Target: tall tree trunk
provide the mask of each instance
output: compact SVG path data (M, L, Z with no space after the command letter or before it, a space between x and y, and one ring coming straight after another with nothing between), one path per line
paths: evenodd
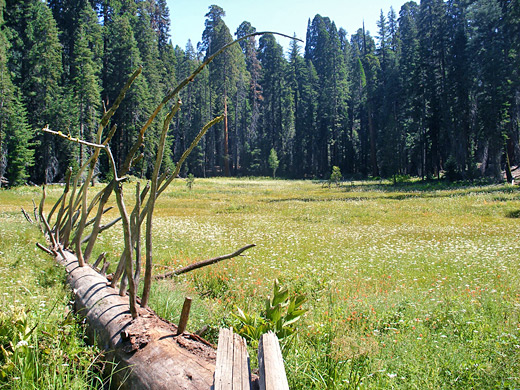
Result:
M368 114L368 121L370 140L370 153L372 169L372 176L376 177L379 176L377 161L376 135L372 115L372 109L369 103L367 108Z
M227 177L231 176L230 175L229 158L229 136L228 131L227 98L227 94L225 94L224 97L224 175Z

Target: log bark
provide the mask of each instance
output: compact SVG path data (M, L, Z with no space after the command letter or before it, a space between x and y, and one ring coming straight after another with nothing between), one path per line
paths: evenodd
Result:
M85 317L88 324L88 334L107 354L106 358L117 363L112 381L120 389L142 390L151 389L186 389L190 390L209 389L213 382L216 353L209 343L188 333L176 336L176 327L156 316L150 309L138 308L140 316L132 321L127 298L119 296L118 291L110 287L107 280L90 267L80 267L75 256L65 251L65 259L61 255L56 258L66 268L68 275L67 281L75 293L75 307L79 314Z

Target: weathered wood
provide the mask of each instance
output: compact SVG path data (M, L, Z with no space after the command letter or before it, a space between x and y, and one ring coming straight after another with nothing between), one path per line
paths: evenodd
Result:
M106 271L107 271L110 265L110 262L106 261L106 259L105 258L104 263L102 267L99 272L102 276L104 276L106 275Z
M190 297L186 297L182 309L178 327L177 334L178 335L182 334L186 329L186 328L188 321L190 312L192 299Z
M251 378L249 364L249 358L245 340L238 335L234 334L232 328L221 328L219 334L214 384L213 390L247 390L251 389Z
M289 388L284 366L283 359L280 348L278 339L273 332L269 332L261 336L258 350L259 372L260 379L259 380L260 390L289 390Z
M251 389L251 379L249 361L249 357L246 344L245 339L234 333L233 338L234 351L233 358L233 389Z
M187 266L174 271L173 271L160 275L153 276L155 280L161 280L192 271L193 270L214 264L223 260L232 258L238 256L246 250L256 246L255 244L250 244L230 254L225 255L210 259L197 262Z
M52 256L55 256L57 252L54 251L54 252L43 245L37 242L36 245L37 247L47 253Z
M215 366L215 350L206 343L193 340L196 338L186 333L175 337L176 329L173 325L159 319L150 309L138 308L140 316L132 322L127 297L120 297L117 291L107 285L107 280L90 267L80 267L74 255L65 252L67 258L57 257L58 261L65 266L68 273L68 282L75 293L75 306L80 315L84 316L89 326L88 333L106 353L106 359L117 364L112 381L121 390L164 390L168 389L207 390L212 385Z
M102 252L98 257L92 266L94 268L95 268L99 265L101 261L105 259L106 255L106 252Z
M129 297L130 311L134 320L139 315L136 306L136 287L134 282L133 265L133 252L131 231L130 222L125 206L123 198L122 186L121 183L115 185L116 198L121 217L122 217L123 229L125 244L124 250L125 260L125 270L128 281ZM122 283L120 291L120 295L125 288Z
M28 222L32 224L33 222L34 224L34 222L30 216L23 208L23 206L21 209L22 213Z
M171 121L180 108L181 102L179 98L176 103L172 108L164 120L155 160L154 169L152 175L150 193L146 207L148 211L145 232L145 267L144 282L142 298L142 306L147 307L151 291L153 263L152 248L152 242L153 212L158 195L157 192L159 175L166 145L166 140L169 127ZM128 275L129 279L133 277L133 275Z
M120 217L119 217L106 224L99 227L99 233L100 233L110 228L123 219ZM89 241L91 237L91 234L89 234L81 240L81 244L83 244Z

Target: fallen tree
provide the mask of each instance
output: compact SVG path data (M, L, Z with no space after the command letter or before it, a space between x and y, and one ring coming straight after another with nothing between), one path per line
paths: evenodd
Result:
M56 260L65 267L68 273L67 280L74 292L75 300L75 308L78 314L87 320L89 338L106 352L106 358L115 363L112 370L113 380L119 389L133 389L137 390L152 389L208 389L212 386L215 367L216 351L212 345L195 335L185 332L177 336L177 326L159 318L153 311L147 308L138 308L139 315L136 319L132 319L127 298L119 295L117 290L111 287L106 279L90 266L80 267L77 258L69 252L65 251L65 259L59 254Z
M103 139L104 130L142 70L141 66L133 73L110 108L102 116L94 142L89 142L46 127L42 130L90 148L94 151L73 177L70 168L64 191L47 216L44 212L46 196L45 187L38 211L37 218L50 243L50 249L44 249L67 268L69 283L74 292L76 309L87 321L92 340L100 346L114 363L113 377L119 389L209 389L213 380L215 352L210 344L196 335L178 331L174 325L159 318L148 306L153 278L152 238L153 214L157 199L177 176L184 161L210 128L225 119L225 115L218 116L207 123L184 152L172 172L160 172L170 123L181 107L179 92L187 85L217 56L230 46L242 40L266 33L253 33L228 44L207 59L188 77L164 97L143 126L122 165L117 167L109 145L117 126L112 126ZM133 208L129 210L123 197L123 187L127 175L142 157L138 152L144 141L145 133L162 109L170 106L164 120L151 180L142 190L137 182ZM109 281L104 275L109 264L104 264L100 271L96 270L97 263L105 256L100 256L93 267L89 262L95 242L102 232L116 225L121 220L124 248L118 264ZM105 152L114 178L93 197L88 197L89 187L101 152ZM158 276L164 278L196 269L233 257L254 246L250 244L231 254L196 263L167 275ZM101 224L103 215L108 211L107 203L114 192L120 216L108 223ZM141 247L142 227L144 221L145 261L142 300L136 296L141 277L142 252ZM97 207L94 218L88 218ZM29 221L30 216L24 213Z

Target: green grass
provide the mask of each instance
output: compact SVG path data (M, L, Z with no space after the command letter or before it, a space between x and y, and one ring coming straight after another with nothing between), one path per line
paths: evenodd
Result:
M175 267L228 252L248 243L258 244L246 255L162 284L203 293L202 303L211 313L207 319L215 326L234 323L230 315L236 305L251 312L263 310L263 298L270 293L275 277L293 290L307 295L309 310L301 324L298 337L283 350L291 388L438 388L514 388L520 386L520 324L519 320L520 304L519 242L516 237L519 226L520 194L517 189L505 186L449 186L442 183L411 183L395 187L382 182L349 183L338 189L307 181L240 180L230 179L197 179L191 192L178 182L160 202L157 210L155 251L158 262Z
M195 296L189 326L193 331L208 323L212 329L208 336L215 343L218 326L233 325L232 313L236 305L251 313L260 312L276 278L295 292L306 294L308 311L300 323L297 337L284 345L284 358L291 388L300 389L351 388L398 389L512 389L520 387L520 271L518 231L520 226L520 192L514 187L498 185L450 185L440 182L408 182L393 186L383 181L345 183L341 188L325 188L320 182L252 179L196 179L191 192L182 181L176 181L158 201L154 223L154 257L156 264L176 268L198 260L229 253L248 243L257 244L243 256L170 280L157 283L152 293L152 306L162 315L176 323L185 294ZM108 250L110 262L116 263L122 249L120 226L103 233L94 254ZM30 197L40 198L32 189L23 188L24 193L0 192L0 203L9 205L13 217L23 223L19 208L22 201L30 208ZM48 199L57 199L62 188L50 188ZM132 200L133 187L126 184L126 201ZM20 243L21 247L32 249L32 243ZM107 221L116 214L106 215Z
M69 310L70 292L65 282L65 271L56 265L52 259L35 247L35 242L45 242L36 225L28 224L20 211L20 205L32 213L32 196L38 203L40 193L29 187L0 192L0 389L82 389L103 388L104 380L101 373L102 357L96 349L85 344L83 327Z

